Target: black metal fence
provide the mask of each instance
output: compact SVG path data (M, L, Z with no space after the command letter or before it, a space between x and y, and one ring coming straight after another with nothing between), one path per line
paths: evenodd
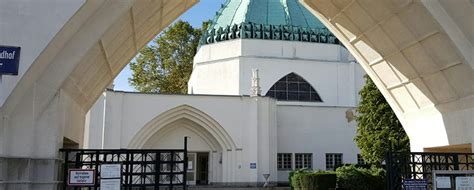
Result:
M391 152L387 154L386 162L387 174L387 186L389 190L398 190L403 189L403 181L414 180L426 180L428 183L428 187L430 190L433 184L432 179L432 174L434 170L456 171L457 170L474 170L474 153L444 153L422 152L413 152L409 153L403 152Z
M60 151L63 155L64 160L63 171L63 189L67 190L76 189L100 189L101 164L120 164L121 168L120 185L122 189L186 189L187 150L186 145L186 138L185 140L185 149L61 149ZM92 169L95 173L95 184L87 186L81 186L73 185L68 183L69 177L68 172L72 169Z

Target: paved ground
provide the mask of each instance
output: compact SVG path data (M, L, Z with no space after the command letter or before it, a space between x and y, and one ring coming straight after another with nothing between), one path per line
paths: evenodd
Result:
M210 186L191 186L187 189L198 190L290 190L290 188L288 187L270 187L266 188L260 187L228 187Z

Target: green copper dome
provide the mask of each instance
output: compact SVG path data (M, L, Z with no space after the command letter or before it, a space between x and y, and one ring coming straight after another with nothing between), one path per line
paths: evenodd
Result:
M338 40L327 29L320 21L296 0L227 0L227 1L217 13L209 28L204 34L200 44L207 44L216 42L241 38L276 40L301 41L309 42L339 44Z

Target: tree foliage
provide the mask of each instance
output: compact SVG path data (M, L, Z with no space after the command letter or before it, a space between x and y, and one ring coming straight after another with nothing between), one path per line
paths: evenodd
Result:
M193 65L193 58L196 53L198 44L202 33L201 29L192 27L188 22L182 21L177 21L156 38L147 46L140 50L138 55L135 60L130 63L130 67L132 71L132 76L128 82L137 90L141 92L147 92L172 93L183 94L187 92L187 83L191 74ZM207 23L203 23L203 28L207 28Z
M366 83L359 93L361 96L361 101L357 109L358 114L356 118L358 123L357 132L355 139L356 142L361 151L361 155L368 164L380 165L384 159L386 153L391 149L394 151L400 151L409 152L409 140L401 124L393 111L381 93L371 79L366 74L365 79Z

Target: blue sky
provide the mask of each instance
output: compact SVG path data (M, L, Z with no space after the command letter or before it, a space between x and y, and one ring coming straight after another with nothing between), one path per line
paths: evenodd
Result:
M198 3L182 15L179 19L189 22L193 27L200 27L203 21L215 18L214 17L216 12L226 0L200 0L200 2ZM136 91L129 85L128 80L131 76L131 71L128 65L127 65L118 76L114 80L115 87L114 88L115 90L132 91Z

